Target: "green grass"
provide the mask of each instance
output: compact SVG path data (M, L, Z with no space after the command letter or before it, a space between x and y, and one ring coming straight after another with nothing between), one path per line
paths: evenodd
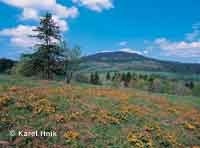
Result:
M133 89L112 88L101 86L97 86L86 84L81 84L76 82L71 85L67 85L60 81L46 81L12 76L0 75L0 146L9 146L1 143L2 141L12 147L49 147L53 146L58 147L83 148L88 147L105 148L103 147L114 148L155 148L164 147L168 148L185 147L200 146L200 98L189 96L181 97L164 94L155 94ZM57 137L22 137L16 136L12 137L8 134L10 129L17 131L28 129L32 131L36 130L41 131L56 131ZM66 137L66 133L69 132L78 133L78 137ZM136 140L129 138L135 136Z

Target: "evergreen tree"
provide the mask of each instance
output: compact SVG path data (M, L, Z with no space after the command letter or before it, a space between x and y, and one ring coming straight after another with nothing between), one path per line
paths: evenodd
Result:
M148 75L145 74L143 77L144 80L146 81L148 79Z
M126 81L129 83L131 79L131 73L129 71L126 75Z
M126 81L126 74L124 72L121 76L121 81Z
M133 80L137 80L137 74L136 73L132 73L132 78Z
M94 84L99 84L100 79L99 78L98 72L95 72L94 79Z
M187 87L191 89L195 88L194 87L194 84L191 80L190 82L186 82L185 85Z
M62 49L58 46L58 43L61 39L59 27L57 25L54 21L52 17L52 14L48 13L46 13L45 17L41 18L40 23L40 24L36 29L32 30L37 33L35 34L37 35L31 36L37 39L39 43L37 44L36 45L37 51L31 55L31 59L33 60L33 63L37 64L39 72L43 73L43 77L48 79L52 79L53 75L56 71L58 67L58 62L62 53Z
M191 81L189 87L190 85L190 89L193 89L194 88L194 84L193 81Z
M122 79L124 83L124 86L127 87L128 87L129 83L131 79L131 73L129 72L127 73L125 75L125 72L122 76Z
M152 76L150 76L148 80L151 84L154 80L154 77Z
M112 81L114 81L116 79L117 75L116 71L112 77Z
M12 60L8 59L6 59L2 58L1 60L0 58L0 73L8 72L9 69L10 71L12 67L13 67L16 62Z
M94 84L94 74L92 72L90 75L90 83Z
M111 79L110 72L107 72L106 76L106 80L110 80Z

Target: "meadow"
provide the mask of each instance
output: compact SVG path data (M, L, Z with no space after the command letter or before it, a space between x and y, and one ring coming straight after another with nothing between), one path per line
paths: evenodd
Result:
M146 1L142 2L106 0L71 0L67 1L61 0L0 0L0 10L4 11L0 28L0 139L0 148L200 148L200 51L200 26L198 12L199 6L197 1L190 2L158 1L153 3ZM72 20L78 17L77 21Z
M29 147L44 148L48 147L59 148L200 148L200 100L198 97L186 96L182 97L178 96L151 93L131 88L114 88L106 86L98 86L89 84L75 83L68 85L61 81L57 81L37 80L28 78L0 75L0 147ZM17 136L10 136L9 130L20 131L55 131L58 135L53 137Z

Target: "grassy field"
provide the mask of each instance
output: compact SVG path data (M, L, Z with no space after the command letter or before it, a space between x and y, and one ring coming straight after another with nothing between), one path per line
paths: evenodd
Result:
M200 148L200 98L196 98L191 96L187 97L168 96L168 95L153 94L133 89L124 89L108 88L84 84L77 84L67 85L62 82L54 81L35 80L24 78L17 78L6 76L0 76L0 146L9 147L7 146L23 148L31 147L38 148L52 147L57 148L146 148ZM28 136L16 135L22 131L25 133L37 131L55 132L57 136L38 136L30 135ZM15 135L11 136L9 131L15 131Z

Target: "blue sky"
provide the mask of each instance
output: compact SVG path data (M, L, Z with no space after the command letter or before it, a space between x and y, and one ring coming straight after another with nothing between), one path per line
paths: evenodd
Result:
M34 43L33 39L28 38L27 35L31 33L33 28L38 25L38 19L47 11L52 12L55 20L59 25L65 38L71 46L77 44L81 46L83 54L90 54L103 51L117 51L136 52L143 55L165 60L171 60L185 62L200 62L200 17L199 12L200 4L200 0L169 0L165 1L157 0L91 0L43 0L42 2L39 0L0 0L0 8L1 12L0 19L1 20L0 27L0 57L17 58L24 52L29 52L33 50L31 48Z

